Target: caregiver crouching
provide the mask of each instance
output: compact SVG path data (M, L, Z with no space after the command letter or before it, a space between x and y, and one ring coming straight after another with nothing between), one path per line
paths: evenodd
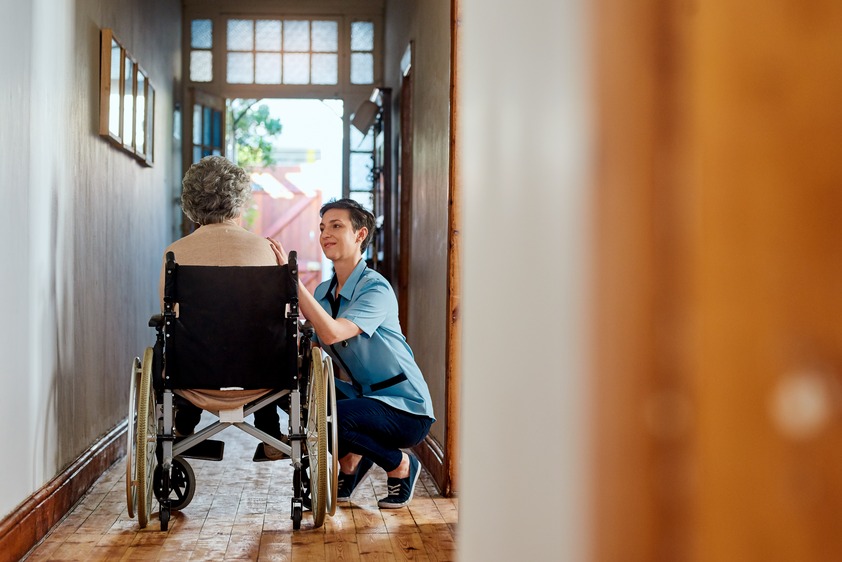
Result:
M342 370L352 382L336 379L339 459L338 500L348 502L375 463L386 471L388 495L377 503L382 508L397 508L405 506L411 501L420 471L420 461L400 449L416 446L424 439L435 420L427 385L400 328L397 301L391 286L383 276L367 267L362 255L374 235L374 216L353 199L340 199L326 204L321 208L320 243L326 257L332 261L335 273L332 279L319 285L312 296L299 282L299 302L301 310L314 327L316 335L315 342L331 356L335 367ZM285 251L274 239L272 243L280 263L286 263Z

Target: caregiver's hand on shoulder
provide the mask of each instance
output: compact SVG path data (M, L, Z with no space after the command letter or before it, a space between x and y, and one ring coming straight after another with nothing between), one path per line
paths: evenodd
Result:
M276 256L279 265L283 265L287 264L287 254L282 245L277 240L267 237L267 241L268 239L271 247Z

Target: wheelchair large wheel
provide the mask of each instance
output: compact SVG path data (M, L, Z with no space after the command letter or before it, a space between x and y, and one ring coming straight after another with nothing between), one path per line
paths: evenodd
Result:
M155 453L157 434L157 420L152 382L152 373L153 351L151 347L146 349L142 363L135 359L132 371L129 411L129 438L127 446L127 464L126 485L129 516L137 515L140 528L146 528L152 506L154 469L157 462Z
M137 357L133 360L130 375L130 385L127 438L126 455L125 459L126 463L126 473L125 478L128 514L130 518L135 518L135 509L137 498L136 485L134 478L136 470L135 465L136 456L134 452L136 440L136 409L137 393L140 382L141 370L141 359Z
M323 525L326 511L328 490L328 467L326 383L320 349L314 348L311 362L306 434L306 439L309 467L309 476L311 508L313 516L314 527L318 528Z
M327 408L327 432L326 436L328 440L328 468L326 508L328 515L333 516L336 510L337 501L338 477L339 468L338 463L338 445L336 403L336 397L333 366L330 355L324 354L323 359L323 369L325 376L327 394L326 398Z
M163 474L163 467L160 465L156 466L154 472L154 486L155 496L159 502L168 499L170 500L170 509L175 510L180 510L187 506L192 500L195 490L196 481L194 471L187 461L179 456L173 457L171 473L169 480L169 485L170 489L168 497L164 489Z

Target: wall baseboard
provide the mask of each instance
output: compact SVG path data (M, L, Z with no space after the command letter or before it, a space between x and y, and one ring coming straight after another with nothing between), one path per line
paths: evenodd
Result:
M123 421L92 445L63 471L33 494L4 519L0 523L0 560L5 561L19 560L50 531L53 526L62 519L98 478L124 453L127 422Z

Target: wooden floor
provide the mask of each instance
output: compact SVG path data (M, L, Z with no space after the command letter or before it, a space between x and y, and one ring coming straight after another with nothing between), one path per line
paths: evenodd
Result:
M226 442L225 459L220 462L189 460L196 474L196 492L192 501L182 512L174 512L168 532L161 532L156 511L147 529L139 530L136 520L127 516L125 488L125 467L122 460L110 468L66 517L24 558L29 561L164 560L367 560L410 560L437 561L454 559L458 500L439 497L427 472L422 472L412 502L407 509L379 510L376 499L385 496L385 473L377 466L351 501L340 503L333 518L327 518L323 528L313 529L309 512L305 512L300 531L293 532L289 516L292 470L288 460L255 464L251 460L257 441L237 429L229 428L218 437Z

